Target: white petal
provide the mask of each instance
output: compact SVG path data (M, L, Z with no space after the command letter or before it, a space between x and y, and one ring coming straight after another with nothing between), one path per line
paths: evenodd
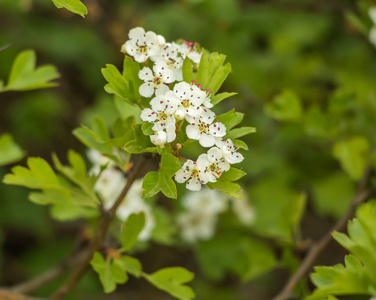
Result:
M197 126L189 125L186 128L186 133L188 137L188 138L192 139L197 140L200 138L200 134L197 128L195 127Z
M179 82L181 83L176 84L174 88L174 91L177 96L182 99L186 99L184 98L191 92L190 87L191 87L188 83L184 82Z
M180 108L181 109L177 109L175 113L175 118L178 120L183 120L186 114L186 111L185 110Z
M183 80L182 69L178 68L174 69L174 77L176 81L181 81Z
M169 123L171 124L166 125L167 138L167 142L169 143L174 141L176 137L176 129L175 124Z
M183 182L187 181L188 177L189 179L190 172L185 169L183 165L183 168L179 170L175 173L175 181L179 183L183 183Z
M215 163L213 162L218 162L222 159L223 155L222 151L217 147L212 147L208 152L208 158L210 162Z
M215 117L215 113L209 109L205 108L203 108L203 113L202 111L201 117L202 121L208 124L210 124L214 121Z
M210 125L209 130L209 131L213 136L218 137L222 137L226 135L226 129L225 125L220 122L215 122L214 124Z
M201 185L200 181L196 178L192 178L188 180L186 184L186 188L189 190L194 191L200 191L201 189Z
M153 73L151 69L147 67L145 67L141 70L140 70L138 75L140 79L146 82L147 81L152 81L154 77Z
M167 85L163 84L162 84L158 86L155 92L156 96L162 95L166 94L169 90L169 87Z
M158 131L157 134L153 135L150 136L151 142L156 145L163 145L165 144L167 139L167 135L166 132L162 131Z
M212 136L210 135L204 134L199 138L199 142L201 146L206 147L212 147L215 143L215 138Z
M376 24L376 6L374 6L370 8L368 12L369 15L374 24Z
M157 76L163 76L161 75L165 72L164 71L168 69L168 68L167 64L163 61L157 61L153 66L153 70Z
M136 52L137 48L136 47L132 41L127 41L122 47L122 52L125 52L132 56L134 56Z
M141 112L141 116L140 116L143 121L152 122L153 122L157 119L157 115L152 109L146 108Z
M154 88L152 84L153 83L147 82L145 83L144 83L139 87L139 91L140 95L147 98L152 96L154 93Z
M150 101L150 104L153 110L158 111L164 111L165 109L166 103L167 105L166 99L163 95L159 95L155 97Z
M157 35L159 45L162 46L166 44L166 42L165 38L161 35Z
M133 55L135 61L141 63L145 62L148 58L149 56L146 54L138 54L136 51Z
M210 98L206 98L203 103L204 106L208 108L212 108L214 105L210 102Z
M142 40L142 42L145 38L145 30L141 27L138 27L131 29L128 34L129 38L132 40Z

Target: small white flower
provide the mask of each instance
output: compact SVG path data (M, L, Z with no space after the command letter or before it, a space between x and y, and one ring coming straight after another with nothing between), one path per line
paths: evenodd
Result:
M216 182L217 178L221 178L222 174L230 169L230 165L224 158L222 152L219 148L215 147L214 147L209 150L207 154L203 154L198 157L206 161L207 167L206 173L205 171L205 176L207 176L207 180L210 182Z
M93 175L95 176L99 175L100 171L103 166L107 166L107 168L114 168L116 164L115 163L114 161L107 157L103 155L99 152L90 148L90 149L87 150L87 156L89 160L93 163L93 165L89 172L89 175Z
M195 43L183 41L183 45L182 43L181 45L175 44L177 46L182 57L184 59L187 57L192 60L195 64L199 63L202 55L202 53L198 51L197 50L198 43Z
M164 94L169 91L169 87L165 83L169 84L173 82L175 78L174 77L173 71L168 68L167 64L162 61L157 61L153 67L153 72L149 67L144 67L139 73L139 78L145 82L139 87L139 92L141 96L146 97L151 97L155 93L156 96Z
M253 208L249 203L245 196L244 198L241 199L231 198L232 202L232 207L234 212L239 219L242 224L248 225L252 224L255 218L255 213Z
M217 221L217 216L211 214L197 213L197 211L188 211L180 214L177 218L177 222L181 230L181 234L183 239L188 242L192 243L198 240L208 240L213 237L215 233L215 229Z
M176 104L167 99L166 99L164 95L161 95L154 98L150 101L151 109L147 108L141 112L141 120L155 124L152 128L155 133L155 135L151 137L152 142L157 145L162 145L161 142L165 139L168 143L174 141L176 137L175 128L175 119L174 114L176 110ZM165 129L167 132L163 133Z
M122 172L116 169L112 168L108 168L103 170L95 185L94 189L99 195L103 202L105 208L107 209L111 208L112 205L120 195L122 190L126 184L126 180Z
M146 61L149 57L154 56L159 54L160 50L160 45L159 47L161 41L155 33L151 31L145 32L144 28L138 27L130 30L128 35L130 39L122 46L121 51L126 53L133 57L136 62L142 63Z
M187 135L190 139L198 140L200 144L204 147L212 147L215 143L215 137L222 137L226 135L226 126L218 121L213 123L215 116L213 112L207 109L203 109L203 113L197 117L193 117L187 116L186 120L191 124L186 127L186 131Z
M175 175L175 179L178 183L182 183L186 182L186 188L192 191L199 191L201 188L201 184L207 184L207 179L205 175L204 176L207 166L203 160L197 160L197 162L193 162L192 160L188 160L179 171L177 171Z
M131 214L145 212L145 225L143 229L138 236L138 240L143 241L149 240L152 232L155 226L155 220L151 208L142 198L142 185L143 179L137 179L132 185L123 201L118 208L116 214L119 219L125 221Z
M196 85L191 85L185 82L180 82L174 86L174 90L166 93L166 98L173 102L177 104L177 109L176 113L178 118L183 119L186 115L193 116L198 116L202 113L203 109L201 106L206 98L205 92L201 91Z
M231 139L216 139L216 146L222 151L223 157L228 163L233 164L241 162L244 158L242 154L238 153Z
M157 131L156 134L150 136L150 139L153 144L158 145L162 145L166 144L167 140L167 133L163 131Z
M167 65L169 69L173 71L175 80L178 81L182 81L183 79L182 72L183 60L180 56L178 58L179 50L174 44L168 43L162 47L158 56L154 56L150 58L155 62L160 61L164 61Z
M199 192L187 192L182 200L182 205L186 210L204 213L207 215L215 215L219 214L223 212L227 209L229 197L222 193L217 190L212 190L204 186Z
M374 6L370 8L368 12L369 15L374 24L374 25L371 29L369 33L369 40L372 44L376 46L376 6Z

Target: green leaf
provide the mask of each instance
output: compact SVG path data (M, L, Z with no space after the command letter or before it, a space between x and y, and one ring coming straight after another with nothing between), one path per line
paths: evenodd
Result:
M362 264L354 255L347 255L345 258L345 266L338 264L332 267L315 267L314 270L316 272L311 275L311 280L317 287L313 294L306 299L308 300L321 300L324 296L331 295L352 295L356 294L361 295L372 295L376 288L376 279Z
M147 173L144 179L143 184L143 197L148 198L156 194L160 191L167 197L176 199L177 193L176 185L172 178L177 171L181 168L179 161L179 159L172 155L173 154L162 154L159 171L155 172L151 172Z
M183 268L179 267L172 267L168 268L165 268L151 274L142 274L148 281L159 289L163 290L167 292L173 296L181 300L187 300L194 299L195 295L192 289L184 284L192 280L194 276L194 274Z
M241 187L237 184L232 182L237 180L241 178L246 175L246 173L238 169L231 167L232 168L228 171L223 173L221 178L218 179L217 182L213 183L207 183L207 186L211 189L216 189L229 195L235 198L240 199L244 197Z
M65 8L73 13L80 15L83 17L88 13L87 10L86 6L80 1L78 0L52 0L56 7L60 9L61 8Z
M192 62L191 61L187 56L184 60L182 70L183 76L183 80L188 83L190 84L193 78Z
M7 84L3 90L18 90L22 91L35 89L46 88L57 86L57 84L50 81L60 77L60 76L55 67L51 65L45 65L41 66L36 69L36 56L34 50L26 50L20 53L19 53L13 63Z
M237 138L256 132L256 128L252 127L243 127L239 128L236 128L230 131L226 134L226 138L234 139Z
M238 94L238 93L233 92L229 93L228 92L225 92L218 94L212 97L211 98L210 102L214 105L218 104L220 102L225 99Z
M150 137L145 135L142 131L142 125L140 124L136 124L131 127L133 131L133 138L128 142L124 145L123 149L130 153L135 153L135 154L147 152L157 153L157 148L151 143L150 138Z
M61 188L60 183L55 173L48 163L44 159L37 157L30 157L27 161L28 169L24 167L18 166L12 168L13 174L8 174L4 177L3 182L7 184L18 185L24 186L33 189L55 189L60 190Z
M119 265L127 272L138 278L141 277L142 273L142 266L139 260L133 257L132 257L124 255L119 258L115 259L114 262Z
M362 205L357 209L356 216L357 218L348 222L348 235L334 231L333 236L335 240L352 253L345 258L346 268L342 265L336 265L332 267L321 267L315 268L315 273L311 275L312 280L317 287L313 294L309 299L319 299L319 296L328 295L346 295L361 294L374 295L376 290L376 259L375 255L376 249L376 202L373 200Z
M285 90L275 97L271 103L265 105L265 113L271 117L281 121L297 121L301 119L302 113L302 109L300 99L293 91L289 90Z
M122 232L121 239L122 245L124 250L128 250L133 247L136 242L139 235L145 225L145 215L144 213L141 213L137 214L131 214L127 219L124 224L123 230Z
M164 209L160 207L155 207L153 210L153 214L155 218L156 224L152 232L152 239L160 244L172 245L174 242L174 237L177 232L177 228L175 223L172 218L171 214Z
M232 141L235 147L237 147L245 150L249 150L249 149L246 143L241 140L235 139L233 140Z
M235 112L235 109L232 109L232 110L225 113L217 117L219 121L225 125L227 130L230 130L237 125L243 120L244 114L242 113Z
M127 102L131 104L132 104L132 102L129 98L130 94L130 89L129 82L127 82L119 71L115 66L109 64L105 66L107 67L106 68L102 68L102 73L105 78L108 82L110 84L106 85L105 90L110 94L114 94L118 96Z
M227 77L231 70L231 65L228 63L223 66L226 56L218 53L213 53L209 56L207 52L203 50L203 53L199 65L197 73L195 80L202 85L204 90L210 90L213 95L218 91L224 81Z
M111 263L109 260L105 261L103 257L99 252L95 252L92 261L91 259L91 264L93 268L99 275L100 280L103 286L105 293L109 293L115 290L117 283L122 284L124 283L129 279L126 273L119 264L115 263Z
M83 218L86 219L91 219L100 217L100 213L99 209L91 207L80 206L72 204L63 203L61 204L56 204L51 206L50 212L52 217L56 220L62 222L72 221ZM50 199L47 200L51 201Z
M4 134L0 136L0 166L2 166L16 162L20 160L25 156L25 152L15 143L11 135L9 134Z
M369 149L370 147L368 141L364 137L360 136L356 136L346 140L340 141L335 144L333 148L333 154L340 162L342 167L346 172L352 179L357 180L361 178L368 161L369 157Z

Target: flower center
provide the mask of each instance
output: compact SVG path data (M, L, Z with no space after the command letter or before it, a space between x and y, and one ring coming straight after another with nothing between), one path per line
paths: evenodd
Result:
M158 86L162 84L162 81L160 77L154 77L153 81L154 85Z
M197 125L198 129L199 130L201 134L207 133L209 129L209 126L204 122L201 123Z
M158 118L160 121L164 121L167 120L168 116L165 112L159 112L158 117Z
M182 106L187 109L188 108L190 107L190 101L186 99L184 100L182 100L181 103Z
M218 178L220 178L222 175L223 171L219 168L218 164L214 163L209 166L209 169L213 174L215 176Z
M199 176L199 171L197 169L193 169L191 173L191 177L196 178Z
M138 50L137 48L139 54L147 54L148 50L148 49L147 45L143 44L145 45L139 45L138 48Z

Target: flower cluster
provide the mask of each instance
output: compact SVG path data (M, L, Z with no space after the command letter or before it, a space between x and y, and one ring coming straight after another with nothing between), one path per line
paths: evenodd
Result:
M190 243L200 240L208 240L214 236L217 222L220 214L228 209L229 202L232 202L232 209L242 224L249 225L254 221L254 213L253 209L245 198L241 199L230 198L224 194L217 191L204 188L198 193L189 192L182 198L182 205L185 210L177 216L177 223L181 231L181 235L184 240Z
M110 209L121 193L127 181L122 171L117 170L113 161L94 150L90 149L87 154L93 165L90 171L90 174L99 176L94 188L101 198L105 209ZM133 213L137 213L144 212L146 219L145 226L138 237L139 241L146 241L150 239L153 230L156 224L152 209L150 205L146 203L142 197L142 183L143 179L137 179L131 186L126 196L115 213L120 220L124 221ZM101 173L101 168L106 168L102 171Z
M201 189L201 185L210 182L216 182L222 174L230 169L230 165L242 161L243 157L237 150L232 141L224 138L226 134L226 126L219 121L212 110L211 95L210 91L203 90L201 84L193 80L189 83L183 81L182 70L184 59L188 58L195 64L199 64L202 54L199 50L198 44L184 41L181 45L174 43L169 43L161 36L150 31L146 32L143 28L137 27L129 31L129 39L122 47L122 51L133 57L136 62L152 65L152 68L145 66L139 71L139 77L143 82L139 88L140 95L150 99L150 108L145 108L141 113L142 120L153 124L152 129L155 133L150 136L151 143L162 147L177 140L177 128L182 126L182 122L187 122L186 134L189 139L196 140L205 148L211 148L207 153L200 155L196 161L188 160L175 175L175 180L180 183L186 182L187 189L197 191Z

